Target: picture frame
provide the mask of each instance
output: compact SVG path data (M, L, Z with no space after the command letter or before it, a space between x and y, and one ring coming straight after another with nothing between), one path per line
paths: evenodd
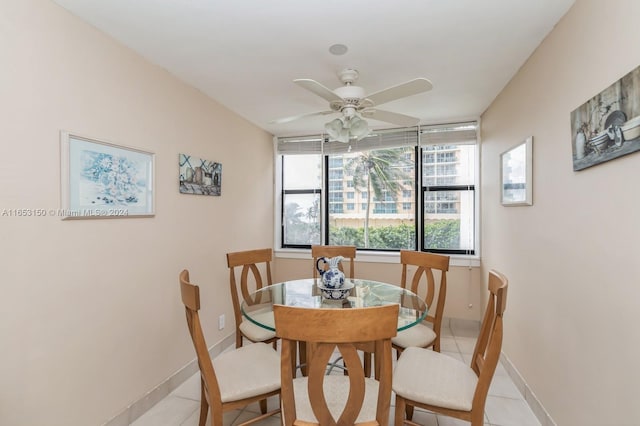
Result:
M640 65L632 70L571 112L570 117L571 122L573 171L578 171L640 151Z
M501 183L500 187L501 195L501 202L503 206L529 206L533 204L532 196L533 192L532 184L533 180L533 137L531 136L520 143L507 150L500 155L501 175Z
M222 174L222 163L195 157L187 154L179 153L179 192L185 194L205 195L214 196L221 196Z
M63 219L86 219L140 217L151 217L155 215L154 175L155 171L155 154L147 151L106 142L68 132L61 131L61 207L59 215Z

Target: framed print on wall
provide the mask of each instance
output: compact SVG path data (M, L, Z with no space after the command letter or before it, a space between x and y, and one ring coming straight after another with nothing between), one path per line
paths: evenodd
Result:
M640 151L640 65L570 113L571 123L573 159L573 170L577 171L633 153Z
M529 137L523 142L511 148L500 155L501 172L501 203L505 206L527 206L533 204L532 197L532 185L533 161L532 157L533 141L533 137Z
M61 175L62 215L63 219L115 218L132 217L147 217L154 216L154 166L155 154L134 148L121 146L61 131Z
M179 193L217 196L221 196L222 172L222 165L221 163L194 157L183 153L179 154Z

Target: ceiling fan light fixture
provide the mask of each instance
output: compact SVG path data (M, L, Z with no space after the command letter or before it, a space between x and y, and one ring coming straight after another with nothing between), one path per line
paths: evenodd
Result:
M338 118L335 119L325 124L325 129L328 135L332 138L337 140L340 136L343 129L343 125L342 121Z
M350 139L350 135L349 130L350 129L344 128L340 131L339 137L335 139L339 142L346 143L348 143Z
M355 138L360 140L367 136L370 132L367 121L356 115L342 119L337 118L325 124L325 130L330 137L332 139L339 142L348 143L351 138Z
M368 135L370 131L367 121L355 115L350 121L350 133L359 140L360 140Z

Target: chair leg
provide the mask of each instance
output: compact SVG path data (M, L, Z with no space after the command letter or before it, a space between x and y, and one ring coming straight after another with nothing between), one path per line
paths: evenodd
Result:
M394 426L403 426L404 424L405 406L405 401L402 397L396 396L395 413Z
M239 329L237 329L236 332L236 348L238 348L242 347L242 335Z
M297 346L299 345L293 344L295 345L291 345L291 356L292 372L294 379L297 375L297 369L298 363L297 359L298 355L298 351Z
M261 400L259 402L261 414L265 414L267 411L267 400L265 399Z
M412 420L413 415L414 411L414 407L412 405L406 404L405 411L407 421L408 420Z
M205 392L204 383L201 378L201 402L200 409L199 426L205 426L209 409L209 405L206 398Z
M307 351L306 342L299 341L299 356L301 368L301 372L303 376L307 376Z
M365 377L371 377L371 364L372 364L371 360L372 354L368 352L364 352L363 356L364 360L364 373Z

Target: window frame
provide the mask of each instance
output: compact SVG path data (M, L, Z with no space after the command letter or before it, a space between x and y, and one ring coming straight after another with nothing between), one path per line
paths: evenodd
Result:
M414 185L410 190L414 192L411 199L414 204L415 249L419 251L440 253L450 255L455 258L475 260L480 260L480 240L479 236L480 226L480 163L480 119L466 122L475 126L475 137L473 142L462 142L422 143L422 128L416 128L418 135L418 141L415 147L415 154L414 168L415 176ZM446 190L453 191L472 191L473 207L473 248L469 250L463 249L436 249L424 247L425 215L425 195L426 191L437 192ZM423 159L422 150L427 145L461 145L471 144L475 145L473 163L474 169L473 184L465 185L442 185L422 186ZM320 151L315 154L321 154L320 160L322 169L321 189L310 189L284 190L282 184L284 155L296 152L278 153L278 138L274 136L274 157L276 165L276 211L275 217L279 230L276 234L275 248L276 252L290 249L297 250L310 250L311 245L285 244L284 213L284 196L291 193L304 194L319 194L321 204L320 209L320 228L321 244L326 244L329 239L329 192L329 165L332 154L324 151L322 142L320 145ZM373 248L358 248L358 250L372 254L398 254L400 249L392 249L384 250ZM403 203L407 200L400 192L397 208L400 214L403 210ZM355 200L349 200L343 196L342 205L350 201L359 204L364 202L357 195ZM343 188L343 193L352 189L347 183ZM323 134L319 140L326 142L326 138ZM438 125L439 126L452 126L458 123Z

